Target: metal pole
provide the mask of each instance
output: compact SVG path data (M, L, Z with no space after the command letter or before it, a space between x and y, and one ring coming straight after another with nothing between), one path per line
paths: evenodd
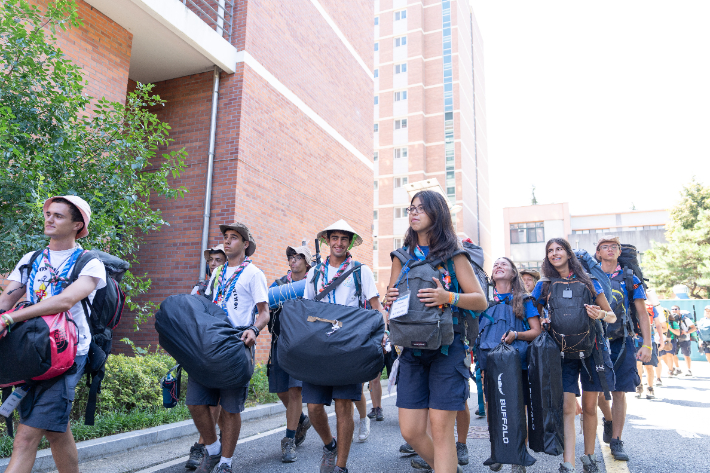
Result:
M200 254L199 281L204 281L206 261L204 255L204 251L208 246L211 205L211 196L212 192L216 134L216 128L217 114L219 95L220 73L219 67L215 66L214 69L213 81L212 102L210 125L207 178L206 185L202 235Z
M225 6L225 0L219 0L218 12L216 24L216 30L220 35L221 36L223 35L224 17L225 12L224 8Z

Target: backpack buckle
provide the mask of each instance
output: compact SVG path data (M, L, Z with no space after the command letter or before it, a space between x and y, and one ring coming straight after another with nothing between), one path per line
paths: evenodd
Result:
M340 329L340 324L338 320L334 320L332 323L331 331L326 333L327 336L329 336L335 332L336 331Z
M595 365L597 373L598 372L604 372L605 370L605 368L603 364L601 365Z

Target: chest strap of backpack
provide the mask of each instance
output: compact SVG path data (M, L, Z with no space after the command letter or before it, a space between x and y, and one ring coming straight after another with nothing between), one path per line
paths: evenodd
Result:
M348 270L342 274L337 278L331 281L319 294L317 291L317 281L318 281L320 272L316 270L313 278L313 282L316 294L313 300L320 301L327 295L338 287L348 277L356 270L359 272L362 264L358 262L354 262L353 267Z

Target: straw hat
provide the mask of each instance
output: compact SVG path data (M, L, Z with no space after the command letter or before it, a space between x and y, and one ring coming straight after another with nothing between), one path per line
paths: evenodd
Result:
M533 277L534 279L539 280L540 278L540 274L537 270L529 269L520 269L519 271L519 275L521 276L525 274L527 274Z
M352 240L349 249L362 244L363 242L362 238L356 233L348 223L341 219L328 227L317 234L317 239L324 243L328 246L327 235L327 231L340 231L347 232L352 234Z
M209 256L211 252L222 252L225 256L225 260L226 258L226 253L225 253L223 244L219 244L219 245L204 250L204 256L205 260L209 260Z
M291 250L297 254L303 255L306 261L306 263L311 264L313 260L313 256L311 252L307 246L303 245L304 246L287 246L286 253L287 259L289 254L289 250Z
M43 211L45 214L52 202L56 199L64 199L72 203L79 211L82 217L84 225L81 231L77 233L76 238L78 239L89 235L88 228L90 222L91 212L90 206L85 200L80 197L72 195L66 195L64 196L55 196L46 200L43 205Z
M220 225L219 227L222 234L224 234L227 230L231 230L235 231L241 235L244 240L249 241L250 245L246 248L245 253L246 256L251 256L256 250L256 243L254 239L247 226L240 222L235 222L229 225Z

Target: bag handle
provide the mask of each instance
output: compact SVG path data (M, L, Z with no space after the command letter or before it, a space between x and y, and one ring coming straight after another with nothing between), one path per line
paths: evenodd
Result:
M348 277L357 269L363 264L359 263L355 263L352 268L345 272L340 276L329 283L314 299L316 301L321 301L327 295L335 289Z

